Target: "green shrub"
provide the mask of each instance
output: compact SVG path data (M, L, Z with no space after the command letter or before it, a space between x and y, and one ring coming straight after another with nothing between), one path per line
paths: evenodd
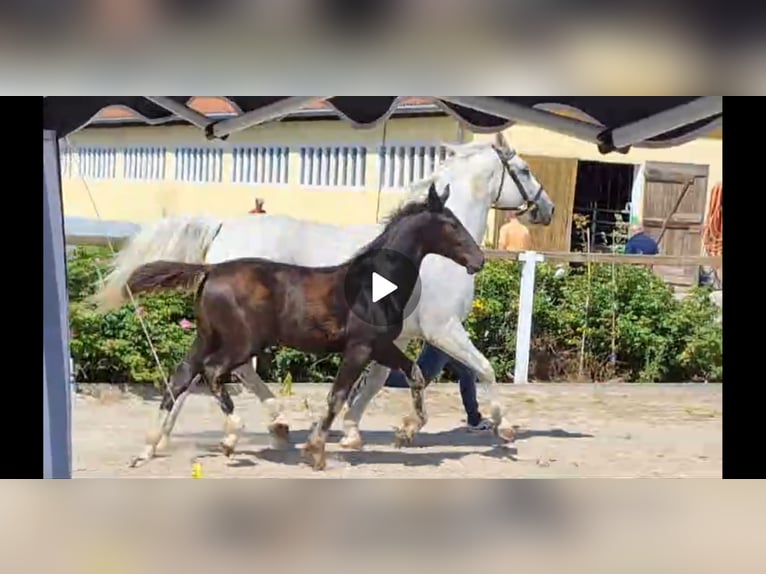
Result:
M531 376L538 380L570 380L579 378L581 363L583 379L602 380L618 377L633 381L655 381L722 380L722 327L707 289L697 289L681 302L675 300L671 289L649 270L641 266L592 264L590 278L585 267L572 268L562 277L555 277L556 267L542 263L537 269L531 356ZM79 381L106 382L150 382L161 384L162 379L138 316L131 304L101 316L87 301L110 259L108 250L97 248L78 248L69 257L68 280L70 299L71 347ZM499 380L508 380L513 373L520 273L517 262L490 261L477 278L473 309L465 325L475 345L492 362ZM188 293L171 292L141 297L139 311L167 377L181 360L194 337L194 329L182 324L194 321L193 297ZM295 381L331 382L341 361L338 355L310 355L287 348L275 349L268 367L269 380L283 380L289 371ZM420 342L412 342L407 351L413 357L419 352ZM580 350L585 333L584 354Z

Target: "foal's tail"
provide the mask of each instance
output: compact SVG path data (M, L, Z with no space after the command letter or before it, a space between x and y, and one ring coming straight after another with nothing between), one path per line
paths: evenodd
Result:
M155 261L138 267L131 274L125 283L126 289L125 297L128 289L134 294L145 292L153 292L172 289L190 290L196 288L213 266L207 264L197 263L186 263L167 261Z
M159 260L192 263L203 263L208 249L214 240L223 222L214 218L191 216L180 216L165 218L150 226L144 228L123 247L111 263L111 270L92 298L101 312L105 312L116 308L126 302L125 284L128 278L140 265Z

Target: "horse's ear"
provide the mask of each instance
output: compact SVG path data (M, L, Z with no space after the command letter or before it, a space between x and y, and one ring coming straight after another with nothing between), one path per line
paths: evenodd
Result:
M442 206L446 205L446 203L450 195L451 190L449 184L447 184L443 193L440 198L440 200L442 204Z
M508 144L503 133L501 132L497 132L495 136L495 145L498 147L503 148L507 148Z
M443 205L442 199L439 196L434 183L431 183L428 191L427 202L426 200L428 211L439 211L442 209Z

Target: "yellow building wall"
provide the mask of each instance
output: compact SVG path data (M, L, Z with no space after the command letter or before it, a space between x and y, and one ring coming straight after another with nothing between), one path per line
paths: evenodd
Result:
M255 196L265 199L265 208L269 213L282 214L319 222L342 224L373 223L400 203L403 192L384 189L379 193L379 169L378 148L383 142L383 125L370 129L354 129L348 122L313 120L271 123L234 134L226 141L212 144L224 148L222 183L194 183L175 181L175 147L209 144L199 129L187 126L84 129L70 137L74 146L112 146L118 149L115 180L84 180L78 176L64 178L62 182L65 214L142 223L177 214L203 214L223 217L241 215L253 208ZM339 190L325 187L307 187L300 184L300 147L314 145L367 146L365 187ZM233 158L230 149L243 144L278 146L290 146L288 184L232 183ZM450 118L400 118L389 120L385 128L385 144L456 142L459 134L458 123ZM141 146L166 146L165 180L150 182L137 182L123 178L124 159L120 147Z
M118 149L115 180L84 180L78 176L63 178L62 185L65 214L145 223L167 216L185 214L202 214L223 217L246 214L253 206L255 196L264 198L268 213L289 215L307 220L345 225L374 222L400 203L403 192L385 189L379 191L379 166L378 147L383 143L384 125L369 129L354 129L349 123L335 120L313 120L269 123L234 134L226 141L212 144L224 149L222 183L194 183L175 181L175 147L209 144L198 128L186 126L107 128L86 129L70 136L74 145L112 146ZM593 144L528 125L515 125L504 132L508 141L523 155L638 164L648 160L710 165L709 187L722 179L722 132L677 147L665 149L633 149L627 154L600 154ZM325 187L307 187L300 184L300 147L314 145L367 146L365 187L341 190ZM290 146L288 184L232 183L232 148L240 144ZM389 145L484 140L491 140L495 135L477 134L461 129L454 119L446 117L390 118L385 127L385 143ZM165 180L146 182L128 180L123 177L123 146L166 146ZM491 212L485 242L492 242L495 213Z

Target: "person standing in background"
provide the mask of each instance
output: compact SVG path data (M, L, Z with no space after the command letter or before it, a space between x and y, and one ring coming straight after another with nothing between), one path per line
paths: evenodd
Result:
M498 245L498 249L502 250L518 252L531 250L531 235L526 226L519 221L517 213L510 212L508 221L502 225L499 231Z
M260 198L255 198L255 208L249 211L248 213L251 214L264 214L266 213L264 209L263 210L264 200Z
M645 233L643 226L640 224L635 224L630 227L630 237L625 246L625 254L646 255L658 255L659 251L658 244L652 237Z

